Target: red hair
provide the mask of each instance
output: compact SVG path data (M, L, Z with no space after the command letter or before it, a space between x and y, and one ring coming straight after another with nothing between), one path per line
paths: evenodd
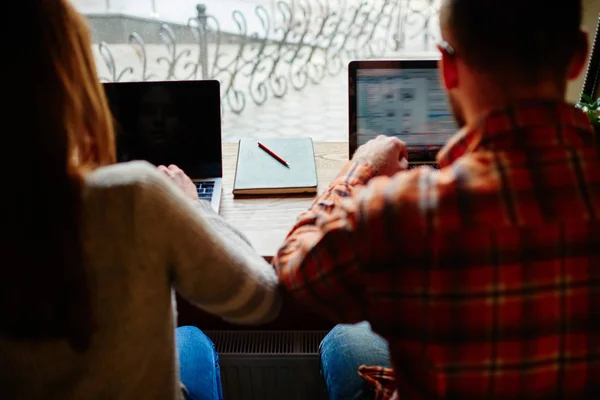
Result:
M110 111L96 71L89 32L83 19L66 0L20 0L11 4L25 26L7 42L9 60L5 65L8 70L2 85L8 100L1 108L5 130L1 138L5 154L0 159L4 171L3 184L5 190L0 199L1 226L4 233L0 248L2 259L0 286L0 334L14 340L68 340L75 349L84 350L89 346L94 327L94 308L91 295L93 283L85 272L85 254L82 240L85 230L82 213L83 182L85 174L94 168L115 162L114 135Z

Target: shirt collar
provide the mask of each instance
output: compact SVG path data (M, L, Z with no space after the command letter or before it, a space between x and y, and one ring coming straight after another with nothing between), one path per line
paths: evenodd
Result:
M437 155L437 162L440 167L448 166L463 155L479 150L506 150L518 148L536 148L569 144L580 146L593 145L595 135L590 122L585 113L566 103L541 101L532 101L493 111L481 118L475 127L461 129L458 133L453 136ZM563 129L569 127L576 129Z

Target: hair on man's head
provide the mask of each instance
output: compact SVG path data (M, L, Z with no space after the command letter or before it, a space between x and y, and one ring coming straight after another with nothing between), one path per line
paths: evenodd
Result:
M543 0L444 0L440 16L442 31L448 35L450 43L465 61L472 67L484 73L510 77L523 80L534 79L541 75L565 73L571 59L581 44L580 30L582 14L582 0L558 0L551 2Z

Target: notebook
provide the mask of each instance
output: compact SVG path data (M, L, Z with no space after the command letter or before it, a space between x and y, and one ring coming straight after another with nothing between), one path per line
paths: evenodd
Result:
M262 140L250 139L240 139L233 195L266 195L289 194L313 194L317 192L318 182L312 138L287 138L283 139L266 139ZM286 162L288 166L259 146L259 142Z

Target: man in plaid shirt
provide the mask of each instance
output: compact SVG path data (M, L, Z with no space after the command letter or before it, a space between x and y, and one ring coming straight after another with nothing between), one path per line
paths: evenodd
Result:
M588 37L580 30L581 0L444 0L440 16L442 36L440 69L460 130L438 154L439 171L423 167L404 172L406 148L398 139L379 137L360 148L326 192L317 198L310 210L302 214L274 261L282 286L293 298L338 323L370 322L357 326L339 325L324 340L321 347L322 368L331 399L579 399L600 399L600 162L596 137L584 113L565 103L566 82L577 77L585 65Z

